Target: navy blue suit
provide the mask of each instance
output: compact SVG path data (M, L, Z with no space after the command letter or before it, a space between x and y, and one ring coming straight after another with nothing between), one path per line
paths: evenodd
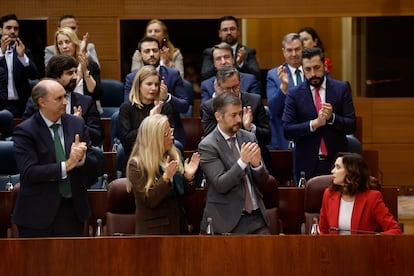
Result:
M25 53L29 60L29 66L25 67L20 61L17 54L15 48L13 51L13 77L15 86L19 99L16 104L16 110L13 110L14 117L21 117L25 108L26 103L31 94L29 79L38 79L38 71L33 59L32 55L30 50L26 49ZM1 110L7 107L8 97L8 91L7 87L8 79L8 69L6 61L5 56L0 58L0 110Z
M240 73L240 91L256 94L261 95L261 92L259 83L256 79L254 75L246 73ZM215 91L214 86L214 82L216 78L215 76L201 82L201 91L202 89L201 98L201 104L212 98L213 95Z
M183 83L181 76L179 71L165 66L159 66L159 73L162 79L168 88L168 92L171 96L171 100L168 101L171 105L173 109L174 127L175 127L174 134L175 139L181 142L185 146L187 139L181 120L180 113L186 113L188 110L191 101L192 95L188 95ZM137 71L133 71L126 76L125 83L124 101L129 102L129 94Z
M284 133L287 139L294 140L296 144L294 153L295 167L297 177L301 171L304 171L308 179L315 175L319 160L318 157L321 138L323 137L327 148L328 154L325 161L328 164L333 165L338 152L347 151L347 142L346 135L354 133L356 124L355 114L350 87L347 83L326 77L326 102L332 105L335 116L334 122L318 128L312 133L310 129L310 121L317 117L317 112L309 85L305 81L300 86L292 87L286 97L285 106L283 117Z
M33 116L16 126L13 136L15 151L16 162L20 172L20 191L17 198L13 214L13 222L19 226L38 229L44 229L50 227L54 220L62 200L59 190L59 183L61 180L61 163L56 161L54 142L49 129L38 111ZM80 221L85 221L90 214L87 192L87 187L96 182L97 160L91 149L88 132L85 126L83 119L69 114L64 114L61 118L64 135L66 157L69 157L71 146L74 140L76 134L80 134L80 140L86 142L88 146L88 150L84 164L68 172L71 185L73 205L77 215Z
M267 85L266 92L268 101L267 102L270 112L270 120L271 138L269 148L273 150L284 150L288 149L289 141L284 137L282 117L283 115L285 99L286 99L286 94L281 91L280 86L281 82L277 74L278 67L268 70L267 77ZM289 78L288 89L289 90L295 86L295 84L291 72L288 68L287 62L282 66L285 66Z
M89 96L74 92L70 92L71 101L71 105L70 110L73 115L73 107L76 106L76 107L81 106L82 110L82 118L84 119L89 135L91 141L93 146L99 147L102 143L104 138L104 129L98 112L96 106L95 101ZM23 120L27 119L33 115L37 110L31 98L29 98L26 105L26 108L23 114Z

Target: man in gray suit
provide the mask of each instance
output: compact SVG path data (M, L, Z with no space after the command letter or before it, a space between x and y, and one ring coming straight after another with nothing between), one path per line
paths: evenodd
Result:
M78 23L77 19L74 15L66 14L59 18L57 29L65 27L72 29L75 33L77 33L78 27ZM93 43L88 43L89 34L87 33L83 36L81 45L82 47L82 43L87 43L86 47L87 55L100 66L95 47ZM51 45L46 47L44 51L45 52L44 61L46 67L50 59L54 54L55 56L55 45Z
M207 218L212 217L215 233L222 234L226 233L239 234L269 234L268 225L268 219L262 197L261 190L268 180L269 176L262 160L261 153L254 134L241 129L242 115L242 104L240 98L230 93L222 93L214 98L213 103L214 115L217 121L217 127L200 142L199 147L201 167L206 177L208 187L206 204L200 230L205 230Z

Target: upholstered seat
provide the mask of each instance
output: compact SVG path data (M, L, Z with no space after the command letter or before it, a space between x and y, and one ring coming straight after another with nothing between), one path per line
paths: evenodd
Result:
M102 93L101 104L103 111L100 117L108 117L110 118L113 113L119 110L120 105L124 102L124 84L118 80L108 79L101 79L101 85Z

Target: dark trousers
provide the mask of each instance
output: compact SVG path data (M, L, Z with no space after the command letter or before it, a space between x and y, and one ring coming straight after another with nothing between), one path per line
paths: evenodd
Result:
M268 228L260 210L261 209L257 209L253 211L251 212L253 213L243 213L238 223L234 229L232 230L231 234L239 235L246 234L258 234L265 235L270 234Z
M55 218L51 225L45 229L38 229L18 226L19 236L21 238L46 237L68 237L83 236L84 228L84 222L79 220L74 207L72 198L62 198L62 200Z

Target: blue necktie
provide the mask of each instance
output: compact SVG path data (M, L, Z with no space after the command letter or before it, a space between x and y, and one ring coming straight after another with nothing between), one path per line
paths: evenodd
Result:
M53 130L54 136L54 144L56 156L56 161L59 162L66 161L66 158L64 150L60 140L59 132L58 131L60 124L54 124L50 126ZM62 180L59 184L59 190L62 196L65 197L70 197L71 193L71 188L69 178L67 177L68 178Z

